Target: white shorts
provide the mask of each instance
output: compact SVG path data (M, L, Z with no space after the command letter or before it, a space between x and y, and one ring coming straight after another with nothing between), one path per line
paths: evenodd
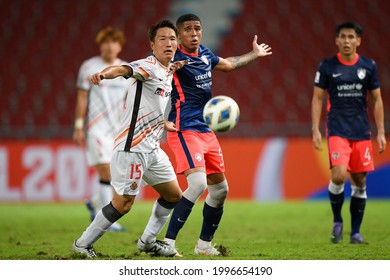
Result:
M143 181L152 186L163 183L174 181L176 177L173 167L167 155L160 147L149 153L137 153L121 151L114 151L111 161L110 168L112 181L111 183L118 195L137 195L141 186Z
M88 133L86 141L86 151L87 161L90 166L95 166L99 164L109 164L113 153L113 149L114 141L113 137L105 135L100 135L96 133Z

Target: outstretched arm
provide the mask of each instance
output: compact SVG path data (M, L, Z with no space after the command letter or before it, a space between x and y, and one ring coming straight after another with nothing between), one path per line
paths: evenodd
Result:
M373 103L373 110L374 118L376 123L377 131L377 140L379 147L379 153L382 153L386 148L386 141L384 123L384 113L383 104L381 96L381 92L379 88L372 91L371 92L372 99Z
M321 115L322 111L323 101L326 91L323 89L315 86L313 90L312 106L311 110L312 114L312 138L313 144L316 150L321 151L322 149L322 136L320 130L320 123Z
M266 44L262 43L259 45L257 42L257 35L255 35L252 43L253 49L251 52L238 56L231 57L225 58L220 58L220 62L216 65L214 69L226 72L232 71L236 69L240 68L244 66L258 58L265 56L271 55L272 54L271 49L271 47Z
M133 75L131 67L122 65L120 66L110 66L106 68L100 72L93 74L90 79L93 84L97 85L104 79L113 79L120 76L122 76L129 77Z

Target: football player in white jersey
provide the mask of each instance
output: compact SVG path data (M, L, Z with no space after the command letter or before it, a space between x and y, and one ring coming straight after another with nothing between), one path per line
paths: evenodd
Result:
M151 216L143 234L139 239L137 245L139 250L161 256L179 256L175 248L156 238L168 219L171 211L182 196L172 165L164 151L160 148L159 140L164 129L172 131L176 129L174 124L164 120L164 113L172 88L173 72L181 68L187 61L180 61L171 63L177 48L177 29L171 21L163 20L152 26L149 31L150 46L153 51L153 55L121 66L111 66L91 76L91 82L97 85L101 84L107 79L113 79L119 77L128 77L131 84L126 97L126 103L120 116L120 125L114 145L114 154L110 163L112 179L111 183L115 190L113 200L100 210L91 224L73 244L74 250L91 258L96 257L93 245L113 223L129 212L139 191L143 181L154 188L160 195L154 204Z
M109 165L113 151L113 147L115 132L118 126L120 109L123 107L125 95L129 84L125 78L103 81L100 86L94 85L90 80L90 76L111 65L121 65L126 62L117 57L124 43L125 37L122 31L108 27L101 30L96 37L96 42L100 49L100 56L96 56L84 61L79 70L77 84L78 91L77 96L75 127L73 137L74 142L79 145L86 143L87 160L89 165L97 168L99 179L99 186L94 195L86 203L91 215L91 220L93 220L97 211L110 202L113 196L113 189L110 184L111 177ZM109 229L111 231L125 231L124 227L115 222Z

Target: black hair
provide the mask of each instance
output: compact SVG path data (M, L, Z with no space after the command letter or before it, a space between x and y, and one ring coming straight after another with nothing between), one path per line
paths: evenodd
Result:
M200 18L197 16L193 14L186 14L181 16L177 19L176 24L176 26L180 26L183 25L184 22L189 21L197 21L201 22Z
M338 37L341 30L342 29L354 29L358 37L361 37L363 33L363 29L362 28L358 23L351 21L346 21L348 22L344 22L336 26L336 36Z
M177 38L178 36L178 31L176 27L171 21L167 20L161 20L150 27L148 34L149 40L150 42L154 42L158 29L166 27L173 29L176 35Z

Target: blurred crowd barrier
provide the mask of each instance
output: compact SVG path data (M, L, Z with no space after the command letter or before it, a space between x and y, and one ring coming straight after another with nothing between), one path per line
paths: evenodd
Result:
M329 172L327 151L325 141L322 152L315 151L309 138L265 138L253 139L221 138L220 143L223 150L226 172L230 188L229 199L238 199L264 201L322 199L327 197L327 187L329 180ZM97 173L94 169L87 166L84 150L68 141L47 142L43 141L13 142L0 143L0 202L53 202L82 201L90 197L98 181ZM367 193L372 198L390 198L390 149L379 155L377 146L374 141L374 157L376 169L367 176ZM144 187L139 195L139 199L153 199L157 197L155 191L149 187ZM167 144L163 142L162 147L167 153L175 167L175 159ZM184 175L178 175L179 183L183 190L187 187ZM350 196L350 184L346 183L346 196Z

